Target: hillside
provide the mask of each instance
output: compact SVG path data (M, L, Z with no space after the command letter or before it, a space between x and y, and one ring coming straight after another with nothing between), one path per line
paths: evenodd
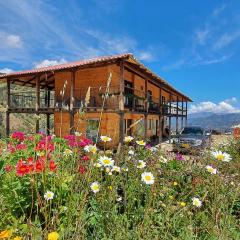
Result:
M198 125L208 129L228 130L232 126L240 123L240 113L231 113L227 114L203 114L203 116L202 116L198 114L198 116L195 116L195 114L189 115L189 122L188 120L189 125Z

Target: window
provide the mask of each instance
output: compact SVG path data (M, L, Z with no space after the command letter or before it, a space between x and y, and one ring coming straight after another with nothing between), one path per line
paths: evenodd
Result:
M87 122L86 137L92 140L92 141L96 141L97 133L98 133L99 121L98 119L88 119Z

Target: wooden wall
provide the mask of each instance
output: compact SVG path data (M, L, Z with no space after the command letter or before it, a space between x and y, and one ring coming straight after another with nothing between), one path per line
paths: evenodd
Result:
M112 74L112 78L111 82L110 87L118 86L119 85L119 81L120 67L115 64L111 64L111 65L100 67L91 68L83 69L78 70L75 75L75 84L74 88L76 94L78 89L86 88L86 90L89 86L94 88L98 88L101 86L106 86L110 71ZM55 73L55 94L57 99L61 99L61 97L60 93L63 88L64 82L67 81L67 87L65 95L65 99L68 99L70 95L71 72L59 72Z

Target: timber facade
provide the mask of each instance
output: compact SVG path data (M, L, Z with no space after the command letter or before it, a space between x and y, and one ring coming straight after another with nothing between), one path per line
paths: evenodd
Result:
M100 134L109 136L113 139L112 144L116 145L123 140L124 136L129 135L136 135L142 138L147 138L155 142L161 141L164 136L168 138L168 133L171 133L172 123L172 119L175 118L176 132L186 124L187 118L187 103L192 100L171 86L163 79L152 72L134 58L132 54L122 54L113 56L103 57L49 67L7 74L0 76L0 81L5 81L7 85L6 135L10 135L10 119L11 113L45 114L47 121L47 131L49 134L50 115L54 115L54 133L58 136L63 136L80 132L91 138L96 137L98 127L100 126ZM14 92L11 86L16 84L23 86L24 92ZM36 131L39 132L39 120L37 120Z

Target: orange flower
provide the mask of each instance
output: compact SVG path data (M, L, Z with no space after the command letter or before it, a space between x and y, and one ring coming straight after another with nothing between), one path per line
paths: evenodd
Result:
M0 232L0 239L8 238L11 237L11 231L9 230L3 230L5 231Z

